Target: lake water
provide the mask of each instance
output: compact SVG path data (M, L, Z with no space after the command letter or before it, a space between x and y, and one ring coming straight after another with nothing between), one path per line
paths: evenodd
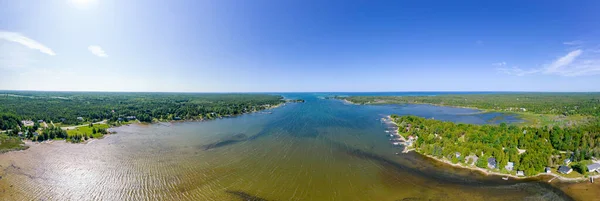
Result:
M481 114L477 110L423 105L397 105L363 106L347 104L338 100L318 99L324 94L283 94L288 98L303 98L307 102L289 104L269 111L204 122L163 123L159 124L123 126L115 129L118 133L86 144L73 144L58 142L38 144L25 151L0 154L0 200L259 200L571 200L571 197L547 183L534 180L503 180L499 177L485 176L468 170L453 168L430 160L414 153L396 155L401 149L391 145L385 131L387 127L379 119L391 114L409 114L449 121L479 124L520 121L516 117L490 113Z

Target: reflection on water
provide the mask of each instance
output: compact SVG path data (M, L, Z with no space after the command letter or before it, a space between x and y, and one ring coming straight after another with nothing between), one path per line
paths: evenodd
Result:
M345 104L336 100L324 100L306 95L304 104L291 104L273 110L272 114L257 113L234 118L203 122L125 126L114 129L119 133L87 144L72 144L57 142L36 145L25 151L7 153L0 155L0 200L32 200L36 199L69 200L229 200L570 200L568 196L546 183L529 180L519 181L513 180L505 181L497 177L485 177L475 172L445 166L413 153L396 155L398 147L391 146L385 132L386 126L378 120L390 114L413 114L438 119L474 123L485 123L495 115L479 114L475 110L417 105L358 106ZM513 117L503 118L510 121Z

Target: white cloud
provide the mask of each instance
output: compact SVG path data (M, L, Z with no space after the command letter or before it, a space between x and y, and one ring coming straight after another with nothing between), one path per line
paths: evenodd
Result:
M494 63L491 65L496 66L505 66L508 64L505 62L497 62L499 63Z
M498 71L506 74L520 76L537 73L541 71L540 69L534 69L526 70L522 69L517 66L513 66L515 67L507 68L503 67L499 68L497 68Z
M540 73L544 74L564 76L577 76L596 75L600 74L600 54L592 51L585 52L581 49L577 49L569 52L565 55L556 59L552 63L547 64L540 68L524 69L517 67L507 68L501 66L497 68L498 71L503 73L512 75L521 76L532 74Z
M584 42L579 40L575 40L573 41L568 41L562 43L565 45L580 45Z
M92 45L88 47L88 50L93 54L99 57L108 57L108 56L105 52L100 46Z
M569 67L567 66L574 62L573 61L583 53L583 51L579 49L567 53L569 54L559 58L553 62L548 66L546 68L544 72L547 73L556 73L561 71Z
M39 50L41 52L52 56L57 55L51 49L36 41L20 34L19 33L11 32L0 31L0 39L3 39L12 42L18 43L31 49Z

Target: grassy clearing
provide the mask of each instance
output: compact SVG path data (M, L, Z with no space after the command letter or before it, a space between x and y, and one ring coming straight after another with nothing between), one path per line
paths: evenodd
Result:
M4 134L0 134L0 153L2 153L15 150L23 150L28 148L29 147L23 145L25 144L17 137L11 137Z
M533 126L537 127L548 126L550 127L555 126L564 127L568 127L585 123L589 122L591 118L589 116L575 115L566 116L560 115L544 114L522 113L513 113L525 121L521 124L524 126Z
M103 134L98 132L94 133L93 130L96 129L96 130L101 129L108 129L110 125L106 124L94 124L93 127L87 126L78 127L74 129L67 130L67 133L69 137L74 136L78 136L76 135L83 136L89 136L92 138L99 138L103 137Z
M564 174L556 172L554 173L558 173L557 174L562 176L566 178L581 178L585 176L576 171L572 171L572 172L568 174Z

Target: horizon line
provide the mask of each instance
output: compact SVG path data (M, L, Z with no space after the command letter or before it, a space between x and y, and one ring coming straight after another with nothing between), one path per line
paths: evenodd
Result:
M178 91L83 91L75 90L71 91L67 90L22 90L4 89L0 89L0 92L8 91L17 92L73 92L88 93L92 92L107 93L191 93L203 93L208 94L212 93L217 94L224 94L228 93L232 94L255 93L261 93L265 94L272 93L416 93L423 92L436 93L434 92L450 93L454 92L459 93L479 93L477 92L484 93L600 93L600 91L525 91L488 91L484 90L480 91L461 91L457 90L437 91L432 90L414 91L256 91L246 92L234 91L226 92L228 91L216 92L204 92L198 91L194 92Z

